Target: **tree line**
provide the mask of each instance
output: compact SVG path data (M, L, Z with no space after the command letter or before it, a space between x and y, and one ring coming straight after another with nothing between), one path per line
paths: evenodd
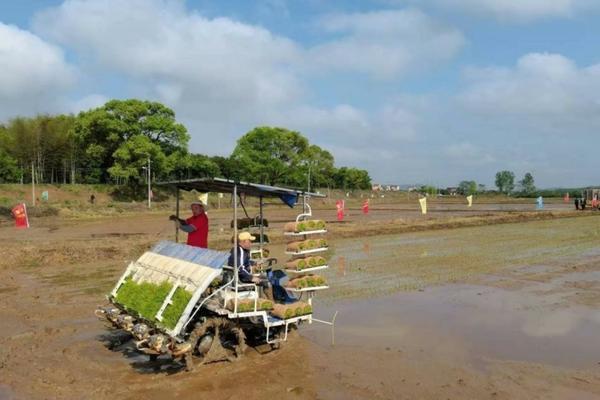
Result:
M535 186L535 182L531 173L527 172L521 180L515 183L515 176L514 172L506 170L496 172L495 179L495 185L497 188L498 192L509 195L510 194L516 194L522 196L529 196L535 194L537 190ZM485 192L487 191L485 185L479 184L473 180L462 180L457 187L457 192L464 195L471 195Z
M177 122L174 111L160 103L132 99L128 100L112 100L100 107L72 115L42 115L31 118L17 117L0 126L0 183L32 182L57 184L61 183L114 184L135 187L144 184L147 174L146 167L150 161L151 180L192 179L202 177L219 177L275 185L306 187L310 179L310 186L349 189L367 189L371 187L371 178L366 170L350 167L335 167L334 157L330 152L311 143L301 133L283 128L264 126L255 128L239 139L231 155L226 157L191 153L188 149L190 136L185 126Z

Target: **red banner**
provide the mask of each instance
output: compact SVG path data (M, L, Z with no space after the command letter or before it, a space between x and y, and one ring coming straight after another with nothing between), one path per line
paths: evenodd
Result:
M363 214L368 214L369 210L369 200L367 199L363 202L362 209Z
M338 221L342 221L344 217L344 201L342 200L337 200L336 203L337 215L337 219Z
M20 203L13 207L12 212L13 215L15 219L15 226L18 228L28 228L29 224L27 214L26 206L24 203Z

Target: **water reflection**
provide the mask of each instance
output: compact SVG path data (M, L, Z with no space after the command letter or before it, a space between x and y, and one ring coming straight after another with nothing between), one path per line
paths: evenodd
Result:
M347 300L321 307L319 311L327 315L335 310L339 311L336 326L336 343L360 346L400 346L412 344L429 348L446 346L465 349L474 365L489 358L496 359L536 362L569 367L593 367L600 361L600 339L597 334L600 329L600 314L595 308L580 306L556 306L561 295L541 295L524 291L520 292L482 286L458 285L448 285L419 292L401 293L376 299L362 300ZM327 340L327 335L323 335L320 327L312 326L303 333L316 341Z

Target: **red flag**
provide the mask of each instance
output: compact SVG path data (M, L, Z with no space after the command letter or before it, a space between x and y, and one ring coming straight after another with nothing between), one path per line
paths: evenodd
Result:
M363 202L362 209L363 214L368 214L369 210L369 200L367 199Z
M15 227L20 228L28 228L29 224L27 214L26 206L24 203L20 203L13 207L12 212L13 215L15 219Z
M338 221L342 221L344 217L344 201L342 200L338 200L336 201L337 217Z

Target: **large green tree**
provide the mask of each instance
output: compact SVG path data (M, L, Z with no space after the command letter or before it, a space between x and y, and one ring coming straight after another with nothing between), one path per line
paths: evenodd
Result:
M519 181L519 184L523 192L528 195L534 193L536 190L534 179L531 173L527 172L524 176L522 180Z
M512 171L504 170L496 173L495 185L496 185L499 191L503 193L508 194L514 190L514 183L515 175Z
M477 193L477 183L474 181L466 181L466 180L460 182L458 188L459 193L463 194L464 195L472 195L476 193Z
M334 163L334 157L330 152L315 145L312 145L307 149L306 154L301 162L302 166L299 171L310 180L310 188L323 187L329 187L334 185L335 170ZM298 176L296 179L300 184L303 183L303 176Z
M209 158L218 168L220 176L228 179L237 180L250 180L249 176L245 176L245 170L242 165L240 161L232 157L214 156Z
M212 159L212 158L202 154L174 154L169 158L169 162L173 164L171 175L176 179L191 179L205 177L209 177L224 176L221 172L219 164Z
M237 145L232 154L231 158L243 165L245 178L251 181L271 185L282 184L299 185L300 175L299 170L307 161L308 140L298 132L288 130L284 128L263 126L254 129L246 134L237 141Z
M351 189L361 189L365 190L371 188L371 180L369 176L367 171L355 168L341 167L334 174L334 178L335 186L344 190Z
M174 112L169 108L159 103L134 99L128 100L111 100L101 107L80 113L74 128L74 133L81 151L79 163L85 172L84 180L90 182L106 182L111 177L119 181L123 180L135 182L139 177L142 161L150 156L157 176L168 174L187 151L189 136L185 127L176 121ZM170 161L169 157L176 154ZM140 146L139 150L134 147Z
M228 178L239 179L274 185L286 185L307 188L310 179L310 188L330 186L343 187L347 189L365 189L370 188L371 182L367 171L354 168L341 168L337 170L334 166L334 158L332 154L316 145L311 145L306 137L297 132L283 128L262 126L252 130L238 140L237 145L229 159L219 158L212 158L219 164L221 172Z

